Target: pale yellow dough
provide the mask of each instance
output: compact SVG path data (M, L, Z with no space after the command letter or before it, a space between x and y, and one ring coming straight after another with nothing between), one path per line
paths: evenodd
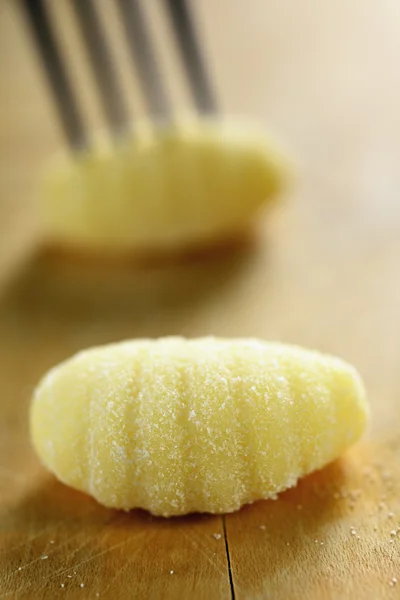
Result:
M45 234L51 240L65 246L112 252L178 250L230 236L247 226L261 206L272 202L287 180L287 169L285 161L274 143L250 128L229 123L203 120L182 122L162 128L157 128L144 121L138 124L134 132L115 145L98 140L90 150L77 155L69 154L59 159L48 172L40 198L39 208Z
M276 497L277 493L296 484L298 478L329 463L362 435L366 426L368 410L362 383L355 369L341 360L295 347L249 339L226 339L204 338L192 340L172 337L156 340L136 340L86 350L51 370L43 379L36 390L31 410L31 428L33 443L44 464L64 482L91 495L106 506L127 509L140 507L162 516L180 515L192 512L229 512L258 499Z

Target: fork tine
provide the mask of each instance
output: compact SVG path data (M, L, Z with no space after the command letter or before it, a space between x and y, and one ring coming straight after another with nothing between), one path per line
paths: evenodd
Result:
M101 100L104 112L112 132L119 136L122 133L128 122L128 116L126 108L123 102L115 71L114 71L112 58L94 0L72 0L72 4L83 39L85 43L92 69L100 95Z
M69 79L67 70L55 37L43 0L20 0L26 14L28 22L33 34L38 50L44 64L47 76L55 101L60 120L70 146L76 149L80 149L89 145L83 121L78 108L78 103Z
M117 3L124 28L126 38L131 54L133 61L136 63L148 106L152 116L156 118L166 119L171 116L171 109L158 67L156 57L149 32L144 13L139 0L117 0Z
M167 10L181 53L192 94L198 110L203 113L212 113L216 112L216 103L206 71L204 62L200 50L200 46L194 24L192 20L187 2L187 0L165 0Z

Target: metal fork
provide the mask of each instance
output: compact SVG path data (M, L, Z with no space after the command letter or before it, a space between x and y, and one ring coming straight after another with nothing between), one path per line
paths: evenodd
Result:
M65 58L62 54L46 4L46 0L20 0L43 63L65 135L71 148L80 149L90 146L90 138L79 108ZM86 50L100 98L104 115L112 136L119 137L128 127L132 120L124 100L113 63L113 55L106 39L96 0L70 0ZM150 115L155 120L168 120L173 118L172 107L164 86L155 50L149 31L145 13L140 0L115 0L131 57L136 65ZM162 0L178 47L186 76L196 108L200 114L216 112L216 102L205 67L196 30L187 0Z

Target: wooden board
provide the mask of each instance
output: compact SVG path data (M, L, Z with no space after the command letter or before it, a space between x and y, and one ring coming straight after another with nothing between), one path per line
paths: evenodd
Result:
M261 219L258 243L191 262L141 269L127 263L114 266L63 261L40 250L36 234L32 198L35 178L42 164L60 142L54 115L16 11L7 0L0 2L0 598L131 598L331 599L400 598L400 390L399 381L400 329L400 5L390 0L306 0L302 2L219 0L204 0L199 6L214 74L223 103L228 113L246 113L270 126L284 138L299 162L299 176L281 209ZM89 498L59 484L41 468L29 444L27 413L32 389L45 369L83 347L131 337L167 334L250 336L293 342L338 354L356 364L365 380L372 408L371 429L368 438L331 466L307 478L276 501L260 502L226 518L201 516L169 520L153 519L141 511L128 514L105 510Z

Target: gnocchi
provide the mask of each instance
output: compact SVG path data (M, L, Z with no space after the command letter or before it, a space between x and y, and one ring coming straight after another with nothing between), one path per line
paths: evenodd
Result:
M170 516L196 512L220 513L233 511L258 499L275 498L278 493L296 484L298 478L329 463L362 435L367 424L368 410L363 385L355 369L339 359L295 347L249 339L233 339L168 337L155 340L134 340L85 350L49 371L37 387L31 407L31 430L33 443L42 461L60 480L92 496L105 506L126 509L141 507L156 515Z
M234 235L247 226L261 206L271 204L286 182L288 169L282 155L274 144L247 127L235 127L229 124L203 120L181 122L161 129L144 122L138 124L133 134L115 146L102 141L78 155L68 155L59 159L48 172L40 198L39 209L46 239L59 245L109 253L161 251L179 251Z

